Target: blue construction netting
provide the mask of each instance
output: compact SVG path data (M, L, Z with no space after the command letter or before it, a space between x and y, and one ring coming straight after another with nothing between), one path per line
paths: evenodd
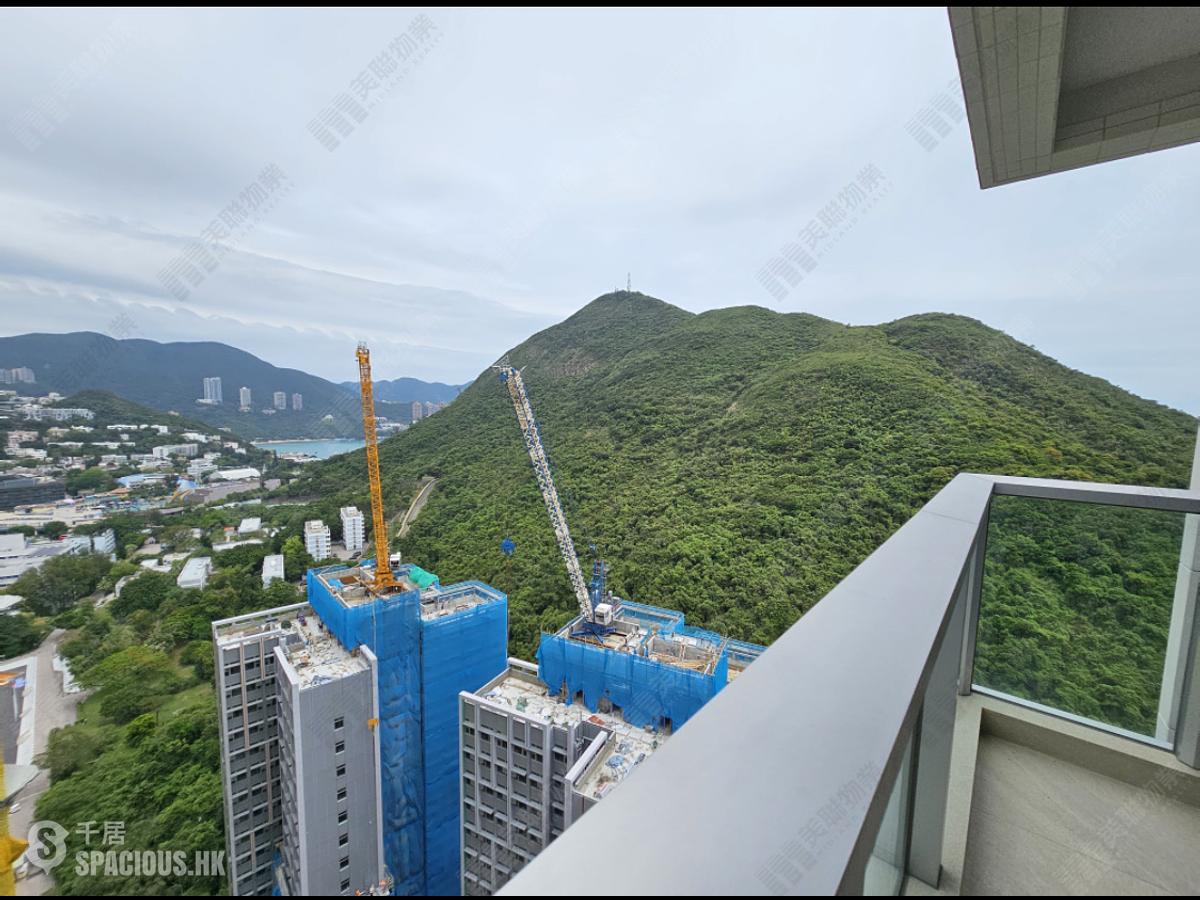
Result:
M426 893L430 895L460 895L461 833L459 723L459 692L478 689L501 673L507 667L507 604L505 595L481 583L473 582L443 588L446 593L474 586L482 596L492 595L495 599L442 617L425 619L422 623L422 694L424 713Z
M348 608L328 590L317 574L344 568L337 566L307 572L308 600L320 618L345 647L352 649L365 643L378 659L381 772L382 823L385 861L395 881L395 894L416 895L424 892L424 787L421 764L421 716L419 591L414 590Z
M673 633L684 624L684 614L678 611L646 604L623 600L621 607L621 614L622 618L633 620L648 628L654 628L661 634Z
M633 622L665 640L678 639L705 643L720 655L711 672L704 673L665 663L647 655L612 650L557 634L542 634L537 654L539 677L553 694L565 689L565 700L569 705L580 693L587 708L597 710L602 698L617 706L626 722L641 727L659 727L668 721L677 730L728 683L730 657L746 665L764 649L760 646L727 639L713 631L687 626L683 612L624 600L620 618Z
M619 708L625 721L636 726L659 727L669 721L673 729L680 727L723 687L727 679L727 659L722 655L716 672L705 674L662 663L652 658L611 650L555 634L542 634L537 654L540 678L552 693L566 687L566 702L571 704L578 693L582 693L584 705L596 711L602 698Z
M505 669L507 662L507 598L502 592L476 581L439 588L443 596L465 591L479 597L478 605L430 619L421 619L420 592L415 590L348 607L330 592L318 576L345 568L337 566L307 572L308 598L316 613L347 649L366 644L377 657L379 682L382 819L385 861L395 881L396 895L459 894L460 843L458 693L477 690ZM407 565L396 573L413 576Z

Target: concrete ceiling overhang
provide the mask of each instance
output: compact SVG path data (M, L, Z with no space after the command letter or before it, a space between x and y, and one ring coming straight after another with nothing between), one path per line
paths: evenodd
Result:
M980 183L983 188L1184 144L1200 140L1200 7L949 7L949 14Z

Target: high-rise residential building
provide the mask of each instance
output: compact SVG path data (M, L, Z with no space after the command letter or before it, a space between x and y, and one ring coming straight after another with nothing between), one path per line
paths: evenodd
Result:
M277 889L284 896L345 896L357 893L384 893L389 880L384 864L381 818L381 763L379 731L380 718L377 663L372 650L362 645L347 650L310 609L298 610L284 639L275 647L281 811L281 839Z
M428 417L434 414L436 411L435 405L430 400L423 403L423 411L424 417Z
M422 403L419 401L413 401L411 404L411 420L414 422L418 421L424 417L424 409Z
M252 406L252 392L250 388L246 386L242 386L239 390L239 408L248 409Z
M340 512L343 532L343 542L346 550L350 552L357 552L363 549L365 541L365 526L363 513L356 507L343 507Z
M292 407L293 411L301 411L303 408L303 398L302 394L298 392L294 392L291 396Z
M232 896L271 895L274 883L273 859L282 837L282 796L279 754L275 647L285 634L285 627L305 604L296 605L214 622L213 635L227 849L227 877Z
M330 529L321 520L310 520L305 522L304 531L305 548L309 556L318 561L327 559L331 556Z
M510 658L507 670L478 689L460 694L462 802L461 890L464 895L488 895L501 887L588 810L617 787L693 715L759 656L764 648L686 626L683 613L619 600L609 636L600 641L576 619L557 633L543 635L538 652L539 666Z
M280 410L285 410L287 407L287 394L283 391L275 391L273 395L273 404L275 409Z
M31 368L22 366L10 369L0 369L0 383L8 384L27 383L36 383L34 371Z
M222 390L222 382L219 376L203 378L203 402L207 404L217 405L223 403Z
M504 594L476 581L442 587L435 576L414 565L395 567L396 588L379 597L369 589L373 568L335 566L308 572L308 602L217 622L213 626L231 892L238 895L391 893L410 894L457 894L460 831L458 693L489 681L506 666L507 600Z

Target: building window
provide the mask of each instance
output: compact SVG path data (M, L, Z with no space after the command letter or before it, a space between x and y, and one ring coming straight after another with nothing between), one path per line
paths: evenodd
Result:
M344 870L348 869L350 862L349 857L345 857L340 860L339 869Z
M338 766L336 770L336 777L341 777L345 776L346 772L346 768L344 764Z
M345 749L345 745L344 741L340 741L335 744L335 753L342 753Z
M337 800L341 801L342 800L346 799L347 794L347 790L344 786L337 791Z
M339 846L347 846L349 839L348 834L343 834L339 836Z
M344 717L337 717L334 722L334 728L339 729L343 728L344 724Z
M340 891L345 892L349 890L350 886L350 880L346 879L341 882Z
M348 818L348 813L345 811L343 811L338 814L337 820L339 824L346 822Z

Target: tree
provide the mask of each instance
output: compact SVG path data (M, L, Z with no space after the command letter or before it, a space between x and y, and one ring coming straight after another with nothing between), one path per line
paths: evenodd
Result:
M180 663L192 665L198 680L202 682L211 682L214 675L214 648L211 640L193 640L185 646L180 656Z
M78 601L93 592L112 564L106 557L96 554L75 555L69 554L49 559L39 568L26 571L12 586L11 591L25 598L26 606L37 615L53 616L69 608Z
M290 581L298 579L303 576L306 571L314 565L312 557L308 554L300 537L293 535L284 541L282 549L285 565L285 578Z
M56 540L69 532L69 526L60 521L52 520L41 526L40 531L45 537Z
M134 645L116 653L103 660L82 674L79 681L85 686L95 688L100 699L100 710L103 715L119 723L125 723L155 708L164 695L174 690L178 681L169 659L163 652L141 645Z
M108 491L116 487L116 482L110 473L106 470L97 466L93 466L82 470L73 470L68 473L65 480L66 491L73 496L77 496L82 493L92 493Z
M159 608L175 585L170 576L164 573L152 572L148 571L126 582L121 591L121 595L111 602L110 608L114 616L121 620L136 610L154 611Z
M32 616L25 613L20 613L2 618L4 628L0 628L0 659L8 659L28 652L38 647L49 631L49 626L38 625Z
M46 750L35 759L39 767L49 769L51 780L56 781L84 768L102 752L105 742L100 733L89 731L73 726L62 728L55 728L50 733Z
M291 605L297 603L300 599L296 585L285 580L274 580L263 592L265 599L265 605L269 608Z

